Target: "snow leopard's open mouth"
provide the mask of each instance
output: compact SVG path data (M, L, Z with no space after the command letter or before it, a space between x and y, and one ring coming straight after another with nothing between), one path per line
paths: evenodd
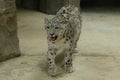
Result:
M56 35L51 35L50 39L51 41L55 41L56 40L58 36Z

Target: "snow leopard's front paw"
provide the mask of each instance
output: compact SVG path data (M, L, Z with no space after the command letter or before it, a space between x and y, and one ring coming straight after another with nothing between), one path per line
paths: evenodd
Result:
M67 67L65 68L65 72L70 73L74 72L73 71L73 67L71 66L72 67Z
M49 75L54 77L55 75L56 77L56 68L54 67L49 67L48 69L48 73Z

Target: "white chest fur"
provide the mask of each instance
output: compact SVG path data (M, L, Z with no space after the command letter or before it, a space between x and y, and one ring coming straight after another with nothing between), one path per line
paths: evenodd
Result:
M62 52L68 48L69 48L70 44L69 41L65 41L65 39L61 39L63 40L57 40L54 42L49 42L49 48L52 48L57 50L57 53L61 53Z

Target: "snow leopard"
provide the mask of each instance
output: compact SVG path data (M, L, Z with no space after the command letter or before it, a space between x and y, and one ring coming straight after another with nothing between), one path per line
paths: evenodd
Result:
M45 28L47 35L48 48L47 57L48 67L48 71L49 75L54 76L56 76L57 72L56 73L56 69L57 71L55 59L58 54L60 54L59 52L63 53L64 55L64 59L63 57L64 62L62 63L64 63L64 67L65 71L69 73L73 72L73 62L72 64L73 59L72 57L75 50L77 46L77 43L79 39L81 32L81 22L82 24L80 10L78 8L71 4L68 5L66 5L62 7L52 19L47 19L46 17L44 21L45 27Z

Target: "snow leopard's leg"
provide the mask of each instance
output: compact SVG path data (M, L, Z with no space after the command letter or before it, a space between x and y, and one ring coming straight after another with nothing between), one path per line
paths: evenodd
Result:
M49 75L54 76L56 76L56 66L55 62L56 52L55 53L54 49L49 49L48 52L48 71Z
M64 65L65 71L69 73L72 72L73 72L73 68L72 59L72 55L73 53L72 48L68 48L65 52Z

